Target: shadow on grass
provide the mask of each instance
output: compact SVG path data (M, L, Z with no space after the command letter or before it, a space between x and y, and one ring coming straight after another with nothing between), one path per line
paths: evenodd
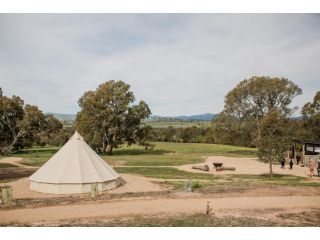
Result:
M163 155L171 152L166 150L160 149L149 150L139 149L129 149L119 148L114 150L112 154L112 155L116 156L129 155ZM103 154L100 156L108 156L107 154Z
M257 155L255 154L257 154L255 149L251 150L253 151L247 150L225 150L225 154L238 155L252 156L253 157Z
M52 154L56 153L59 149L60 148L53 147L51 148L41 148L27 149L23 149L18 151L11 154L12 156L16 155L29 154L39 153L40 154Z

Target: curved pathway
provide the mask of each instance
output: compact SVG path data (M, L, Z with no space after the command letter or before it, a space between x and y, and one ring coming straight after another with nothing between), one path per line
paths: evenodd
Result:
M18 223L28 224L33 223L54 223L63 220L67 220L83 218L90 218L101 217L112 218L122 216L129 216L143 214L149 215L162 214L176 214L183 213L188 214L201 213L205 213L207 201L210 201L213 211L225 209L256 209L279 208L293 209L294 208L320 208L320 196L274 196L270 197L247 197L225 198L198 198L178 199L132 200L118 201L107 201L77 205L58 206L10 210L0 210L0 224L7 225Z

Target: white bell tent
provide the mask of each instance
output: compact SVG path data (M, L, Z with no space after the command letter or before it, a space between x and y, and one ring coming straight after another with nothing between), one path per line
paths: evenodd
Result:
M118 187L120 183L120 175L113 170L96 152L92 150L90 146L86 143L78 132L75 132L68 142L49 160L39 169L34 174L29 177L30 183L30 189L39 192L60 194L77 193L86 193L91 191L92 184L96 184L98 191L103 191L112 189Z

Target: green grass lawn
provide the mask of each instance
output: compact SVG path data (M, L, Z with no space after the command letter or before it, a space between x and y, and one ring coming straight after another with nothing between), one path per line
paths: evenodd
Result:
M303 177L296 176L290 175L274 174L271 179L269 174L256 175L242 174L238 174L222 175L216 176L213 174L207 173L196 173L188 172L169 167L116 167L115 170L120 173L138 174L143 176L148 177L163 179L191 179L195 185L196 184L195 188L201 188L211 186L220 186L233 184L238 186L259 185L273 185L296 186L320 186L320 182L310 182L307 178ZM183 188L185 184L185 181L171 181L169 180L165 182L177 189Z
M161 142L157 142L156 145L156 149L159 150L179 153L180 154L187 154L210 155L222 155L227 156L248 157L252 157L256 156L257 152L256 148L251 148L234 146L228 145L216 144L194 143L183 143Z
M256 148L250 148L233 146L216 144L185 143L175 143L157 142L155 149L146 151L140 146L136 145L115 149L112 156L108 156L104 155L103 158L108 161L122 165L133 166L171 166L189 164L200 163L204 161L204 156L217 155L241 157L255 157L257 152Z
M256 149L251 148L214 144L182 143L171 143L157 142L154 150L146 150L142 147L137 145L126 146L116 149L115 148L112 156L102 155L103 158L108 162L112 164L130 166L169 166L198 163L203 162L203 156L214 155L237 156L239 157L256 156ZM42 165L55 153L60 149L56 148L33 148L24 150L18 153L13 154L10 156L25 158L32 161L26 163L27 165L38 166Z
M41 148L36 147L38 148L27 149L23 150L18 153L11 154L10 156L15 157L19 157L32 161L29 161L25 163L26 165L35 166L41 166L55 154L59 149L60 148L54 147L47 147Z

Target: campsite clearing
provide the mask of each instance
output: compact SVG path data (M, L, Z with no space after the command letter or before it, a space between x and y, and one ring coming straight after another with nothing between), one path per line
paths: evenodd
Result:
M193 144L157 143L156 149L147 152L138 146L125 147L117 150L113 156L102 156L119 173L126 183L118 188L100 194L96 200L91 199L89 194L57 194L39 193L29 190L28 177L38 168L31 168L26 166L41 166L58 149L38 149L13 155L22 158L14 160L22 165L0 168L0 181L12 186L15 199L14 203L9 205L3 204L0 208L0 224L4 226L202 226L259 226L307 226L308 219L312 219L311 226L318 226L320 215L320 182L318 178L311 178L306 174L305 169L295 165L293 170L281 169L279 165L274 165L275 174L271 180L268 174L268 165L255 159L255 149L209 144ZM213 168L212 162L222 161L225 166L236 166L236 171L216 172ZM193 169L193 165L203 165L208 164L210 168L209 172ZM205 215L207 200L213 209L212 213ZM185 191L187 181L191 181L192 192ZM8 164L8 159L2 158L0 162Z

